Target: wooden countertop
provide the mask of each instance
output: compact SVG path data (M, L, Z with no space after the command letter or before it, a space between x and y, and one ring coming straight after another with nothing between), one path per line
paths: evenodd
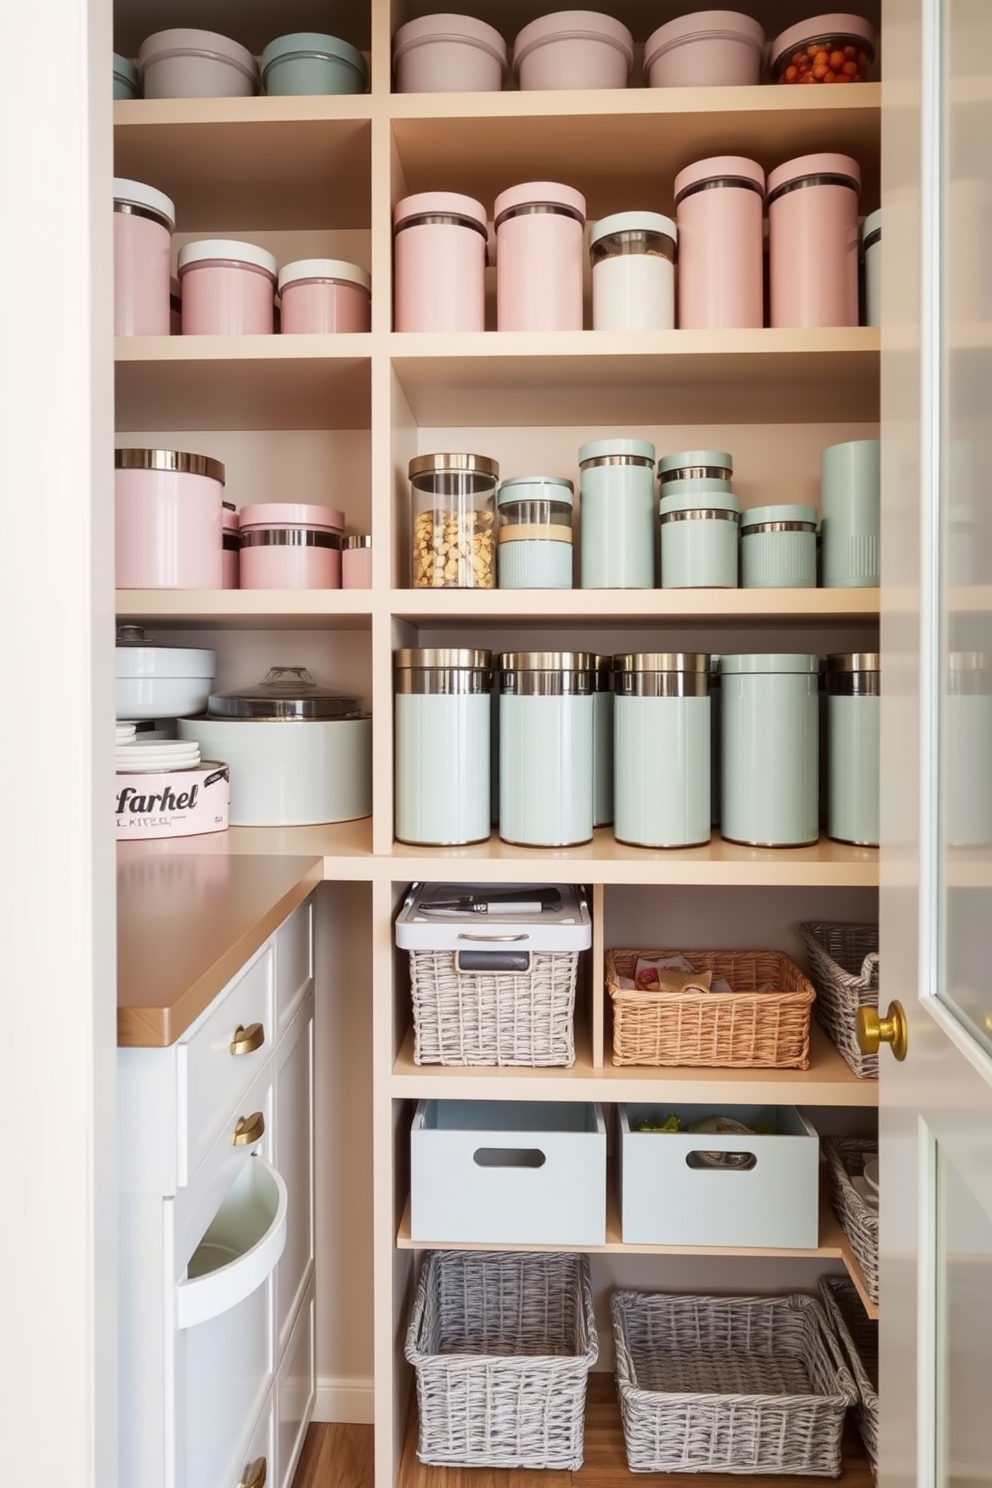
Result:
M165 1047L175 1042L288 914L306 898L325 873L322 855L275 855L232 852L219 845L208 852L199 847L205 839L191 839L197 850L178 851L174 841L120 843L117 850L118 1045L136 1047Z

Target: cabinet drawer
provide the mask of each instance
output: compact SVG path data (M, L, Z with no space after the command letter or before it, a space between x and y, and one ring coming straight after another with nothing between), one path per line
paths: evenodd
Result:
M275 1394L274 1389L267 1398L260 1417L246 1448L241 1455L240 1475L234 1482L234 1488L260 1488L263 1483L266 1488L275 1483Z
M314 1410L316 1383L315 1346L315 1283L312 1279L277 1376L275 1437L276 1453L276 1473L272 1480L276 1488L290 1488L308 1426Z
M276 968L275 972L277 1037L281 1037L295 1015L299 1006L313 984L313 894L293 912L275 933Z
M282 1038L275 1056L273 1138L274 1161L286 1184L289 1196L289 1207L286 1245L275 1274L275 1332L277 1351L284 1348L314 1267L313 1071L313 995L307 997L287 1033Z

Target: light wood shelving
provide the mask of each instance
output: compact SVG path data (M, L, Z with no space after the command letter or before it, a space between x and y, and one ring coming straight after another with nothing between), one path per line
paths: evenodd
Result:
M116 597L116 611L119 618L145 624L161 624L222 630L293 630L297 629L368 630L371 624L372 600L368 591L318 590L119 590Z

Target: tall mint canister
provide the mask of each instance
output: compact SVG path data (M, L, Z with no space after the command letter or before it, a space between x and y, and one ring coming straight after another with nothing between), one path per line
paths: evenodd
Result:
M721 489L717 482L700 480L693 483L693 489L685 494L662 495L659 505L660 574L662 588L733 588L738 586L738 542L741 517L739 499L732 492ZM689 482L672 483L686 486Z
M722 700L721 777L721 833L729 840L755 846L797 846L817 842L819 833L818 789L819 659L815 654L722 654L720 667Z
M701 653L619 654L615 659L615 835L619 841L651 848L687 847L709 842L711 832L711 797L710 784L711 728L709 685L710 657Z
M556 652L504 653L499 659L500 792L499 833L504 842L546 848L576 845L589 841L593 833L593 692L592 657L588 653Z
M744 588L816 588L817 513L814 507L790 504L750 508L741 515L741 581Z
M398 840L412 844L438 846L461 845L487 840L490 834L490 706L493 681L491 653L487 650L429 648L394 651L394 834Z
M992 684L992 653L951 652L947 659L944 737L945 821L944 835L949 848L987 847L992 841Z
M827 830L829 837L858 845L877 846L879 842L880 747L880 674L878 653L837 653L827 655L825 669L828 715L827 762Z
M573 483L565 478L537 475L515 477L502 482L497 493L498 527L498 584L500 588L550 588L563 589L572 587L572 525Z
M592 655L593 692L593 827L610 824L614 818L614 726L613 656Z
M582 588L654 588L654 474L655 446L647 440L628 438L608 438L587 443L579 448L581 537L580 542L580 579Z
M880 580L880 440L868 438L827 446L821 453L821 534L822 582L824 587L876 587Z

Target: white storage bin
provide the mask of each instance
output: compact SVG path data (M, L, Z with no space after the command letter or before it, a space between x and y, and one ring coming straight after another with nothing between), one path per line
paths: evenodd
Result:
M622 1104L618 1108L622 1239L625 1243L811 1249L818 1245L818 1184L819 1140L816 1132L797 1109L784 1106L722 1106L717 1109L697 1106ZM637 1132L636 1125L644 1119L660 1123L674 1113L685 1126L711 1115L722 1115L760 1132L750 1136L686 1132ZM718 1154L747 1154L735 1163L721 1164Z
M411 1131L411 1239L428 1244L479 1242L489 1244L601 1245L605 1242L606 1182L606 1133L601 1105L575 1102L446 1101L419 1101Z

